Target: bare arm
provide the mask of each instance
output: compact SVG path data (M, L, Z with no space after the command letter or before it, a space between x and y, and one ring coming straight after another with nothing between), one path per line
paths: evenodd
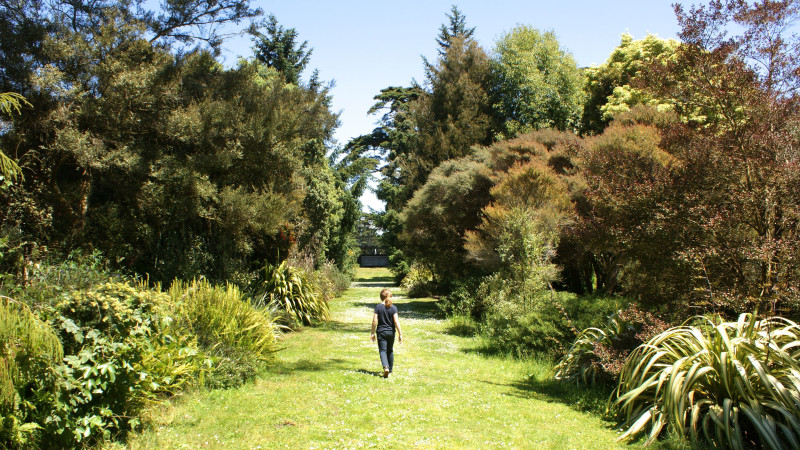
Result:
M393 316L393 320L398 333L399 342L402 343L403 340L402 333L399 321L398 315L396 312Z
M373 313L373 317L371 329L371 340L374 341L376 340L376 330L378 323L378 317L377 313Z

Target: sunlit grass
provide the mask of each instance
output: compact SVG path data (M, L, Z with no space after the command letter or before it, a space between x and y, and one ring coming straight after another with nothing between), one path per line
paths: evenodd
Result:
M380 365L375 344L369 341L370 319L381 287L391 287L391 275L386 269L361 269L358 282L340 298L331 301L331 322L287 335L271 369L254 383L238 389L194 393L154 412L148 428L129 442L131 448L484 448L617 448L617 433L596 415L583 412L594 408L579 403L596 401L548 382L551 362L523 361L497 356L484 356L481 339L450 332L455 324L438 317L434 299L406 299L400 290L394 290L406 341L396 347L395 373L386 380L378 376Z

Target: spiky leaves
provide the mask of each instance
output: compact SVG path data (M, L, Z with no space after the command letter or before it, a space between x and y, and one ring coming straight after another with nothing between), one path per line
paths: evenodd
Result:
M176 306L176 327L187 329L195 336L201 349L211 354L224 357L232 348L244 353L250 357L260 361L268 361L272 358L279 330L268 311L253 306L249 299L235 286L229 284L224 286L214 285L205 280L196 280L190 283L178 281L174 282L168 292Z
M795 322L779 317L758 320L756 315L741 314L736 322L725 322L704 317L697 318L695 323L668 329L634 351L623 368L619 385L613 397L612 409L624 419L627 429L620 439L626 440L644 432L648 433L648 443L653 441L667 428L692 437L703 436L715 445L736 448L752 447L756 443L772 449L797 448L800 443L800 376L800 326Z
M293 321L299 324L310 324L329 319L329 311L327 301L319 294L318 289L303 270L289 265L286 260L277 266L268 265L265 269L266 279L263 285L265 303L282 309L290 316Z

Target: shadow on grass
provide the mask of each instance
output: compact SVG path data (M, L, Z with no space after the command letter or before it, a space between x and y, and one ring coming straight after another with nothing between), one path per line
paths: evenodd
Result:
M607 421L613 421L606 413L609 399L614 387L610 385L599 384L592 386L579 386L573 383L556 381L551 379L541 379L541 376L535 376L531 375L521 380L509 383L498 383L490 381L482 381L483 383L507 387L511 390L505 394L524 399L533 399L561 403L579 411L597 414Z
M339 358L332 358L320 360L312 360L304 358L294 361L279 361L273 366L268 369L269 372L288 374L294 372L314 372L329 371L339 369L346 369L350 367L350 361Z
M334 321L330 321L325 324L323 328L325 331L329 331L343 333L369 333L371 325L371 322L359 323L354 323Z
M406 318L411 319L420 319L443 318L444 316L440 310L436 305L436 300L431 299L425 300L407 300L403 299L394 303L398 309L400 319ZM377 301L373 302L355 302L352 306L369 308L371 310L380 302Z
M461 337L472 337L477 334L477 330L473 327L468 325L460 324L456 324L448 327L444 330L444 333L450 335Z
M392 288L396 287L396 283L390 278L385 281L381 279L370 279L362 281L354 281L351 287L370 288Z
M473 337L478 334L478 330L476 326L472 323L462 322L456 322L450 324L444 331L445 334L462 337Z
M383 372L375 371L369 371L364 369L360 369L355 371L358 373L383 378Z
M352 281L357 282L375 282L388 283L394 285L396 284L394 277L390 276L375 276L373 277L369 277L357 278Z

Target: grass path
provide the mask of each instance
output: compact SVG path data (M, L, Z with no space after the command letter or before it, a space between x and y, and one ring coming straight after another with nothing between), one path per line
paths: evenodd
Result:
M393 290L406 342L395 346L395 371L387 380L379 376L380 365L375 344L369 340L369 326L380 288L393 286L386 269L361 269L359 279L345 295L331 302L332 322L288 335L273 367L254 383L238 389L194 393L154 412L153 425L128 443L131 448L501 448L624 448L613 440L618 435L598 418L553 399L537 380L545 377L533 374L541 364L480 355L478 339L449 334L449 322L436 318L434 299L406 299L399 290Z

